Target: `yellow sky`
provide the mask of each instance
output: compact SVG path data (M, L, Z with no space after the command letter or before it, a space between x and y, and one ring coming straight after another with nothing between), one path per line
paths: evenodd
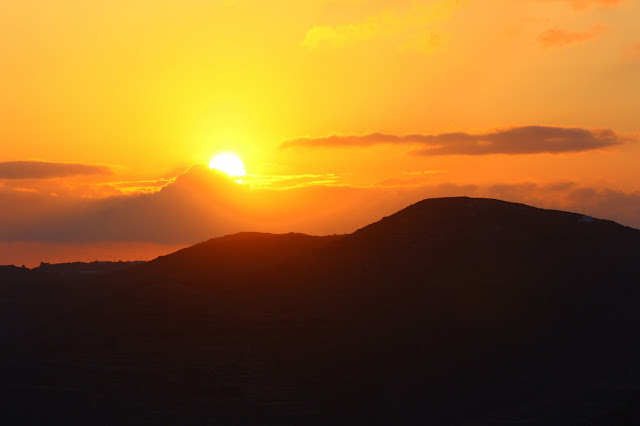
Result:
M357 0L266 1L258 0L214 1L160 1L3 0L0 15L2 145L0 155L3 160L37 159L118 164L138 170L171 168L172 163L206 161L218 149L238 150L254 168L267 167L261 163L278 162L279 152L273 152L281 141L300 136L381 131L391 133L463 131L518 125L543 124L636 131L640 97L629 94L640 87L637 23L640 19L640 3L622 0L616 7L601 7L609 2L588 1L576 8L571 1L446 0L393 2ZM603 30L592 38L554 47L542 47L539 38L543 32L556 28L575 33L588 32L597 27Z
M0 179L0 187L61 195L89 196L99 187L103 197L110 195L115 181L131 190L160 188L194 163L206 163L218 151L234 151L242 157L250 174L265 176L332 175L330 182L370 188L383 182L476 185L571 182L590 187L607 188L631 194L640 190L638 135L640 131L640 0L271 0L19 0L0 0L0 162L33 160L108 166L112 174L18 181ZM421 145L387 142L369 146L280 148L283 143L292 139L366 135L377 132L390 136L460 134L475 135L529 126L591 130L608 129L617 135L616 143L569 151L441 155L411 155Z

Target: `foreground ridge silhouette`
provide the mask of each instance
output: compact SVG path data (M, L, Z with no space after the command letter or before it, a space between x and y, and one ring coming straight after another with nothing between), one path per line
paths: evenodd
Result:
M640 249L640 231L579 214L547 210L497 200L462 198L426 199L349 235L319 237L297 234L242 233L213 239L146 263L106 266L100 274L55 274L10 267L0 269L3 349L0 359L0 417L5 423L90 424L410 424L571 424L575 425L640 424L640 269L636 260Z

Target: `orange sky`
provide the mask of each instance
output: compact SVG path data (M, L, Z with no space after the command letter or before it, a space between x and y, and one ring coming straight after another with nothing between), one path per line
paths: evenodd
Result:
M542 206L580 210L640 228L639 122L640 112L640 0L271 0L109 0L0 0L0 203L0 263L18 262L10 244L79 245L79 252L69 251L69 260L96 244L135 243L152 255L151 244L187 244L235 230L348 232L425 196L463 195L494 196ZM176 213L165 220L195 216L207 224L159 239L150 238L154 230L132 237L69 229L64 239L57 230L65 223L119 223L116 205L151 213L155 202ZM192 164L206 163L219 151L233 151L243 158L249 175L241 187L225 186L225 202L218 199L219 176L205 177ZM198 213L162 202L183 200ZM24 262L47 259L46 250L38 249L38 255ZM213 206L223 206L236 215L233 220ZM142 256L133 248L123 257Z

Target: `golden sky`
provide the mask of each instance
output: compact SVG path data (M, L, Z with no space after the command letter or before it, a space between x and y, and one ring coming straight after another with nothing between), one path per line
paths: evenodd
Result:
M42 222L106 208L101 217L113 220L113 211L99 203L148 203L160 188L169 193L208 188L201 180L187 190L176 181L176 176L198 175L191 165L208 162L219 151L233 151L244 160L249 176L240 187L230 189L233 208L219 200L212 189L206 203L223 204L237 213L236 226L207 227L184 238L164 238L163 243L188 243L238 229L320 232L348 232L426 195L494 196L546 207L578 209L640 228L640 144L640 1L634 0L144 0L0 0L0 199L11 206L0 214L0 241L60 242ZM277 226L265 219L267 207L276 205L283 222ZM86 241L121 240L116 234L88 237ZM39 231L16 233L18 223ZM348 192L366 193L369 205ZM9 250L0 244L0 264ZM359 199L353 207L343 199ZM135 241L149 243L143 234Z

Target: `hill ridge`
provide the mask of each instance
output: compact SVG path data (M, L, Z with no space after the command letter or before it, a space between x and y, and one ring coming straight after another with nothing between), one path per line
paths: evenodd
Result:
M143 418L153 423L208 424L494 424L501 421L552 425L600 423L619 418L619 407L637 407L640 387L640 312L640 270L636 264L640 246L640 231L603 220L581 221L582 215L493 200L457 197L425 200L348 235L319 237L300 234L244 233L213 239L136 267L87 282L81 281L0 283L6 349L0 355L4 395L0 407L12 423L41 423L52 417L68 423L131 423Z

